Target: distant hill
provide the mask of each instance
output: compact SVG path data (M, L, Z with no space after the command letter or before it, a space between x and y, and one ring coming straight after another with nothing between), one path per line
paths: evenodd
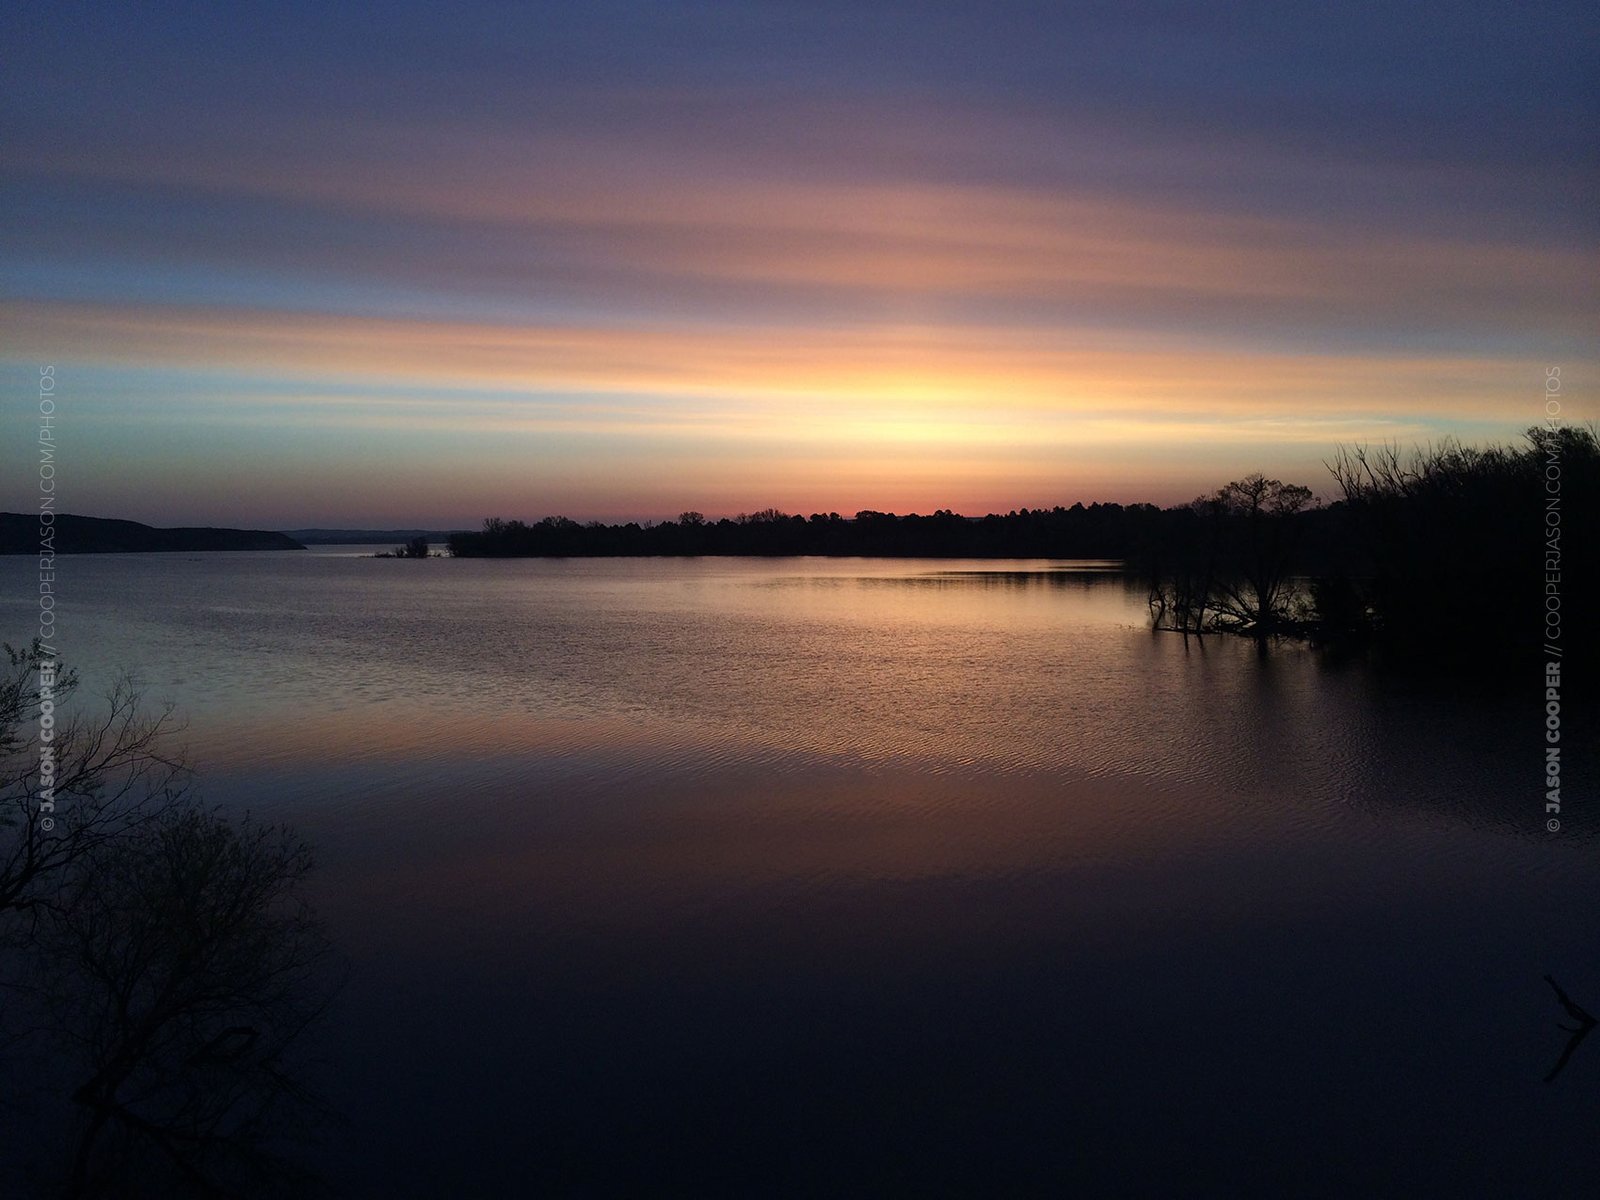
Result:
M286 535L306 545L357 545L403 543L420 536L432 543L444 544L454 534L467 532L460 530L445 531L417 529L335 529L312 528L286 531Z
M306 546L280 532L207 527L158 528L131 521L60 514L55 517L54 551L61 553L178 552L218 551L303 550ZM0 554L32 554L40 549L40 522L37 514L0 513Z

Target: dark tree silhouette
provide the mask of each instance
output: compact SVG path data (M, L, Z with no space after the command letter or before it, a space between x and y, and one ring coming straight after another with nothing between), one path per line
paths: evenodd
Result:
M309 849L286 830L229 820L195 805L170 809L75 870L69 887L40 933L47 1012L80 1075L70 1099L81 1110L66 1195L240 1195L295 1181L296 1175L273 1151L316 1110L288 1068L288 1052L331 995L323 974L329 948L321 928L297 892L311 861Z
M1189 504L1185 519L1150 558L1150 604L1155 627L1201 636L1210 633L1246 634L1261 639L1294 630L1301 619L1302 597L1292 585L1300 528L1297 517L1314 502L1310 489L1255 474L1233 482Z
M1263 638L1290 628L1295 614L1290 584L1299 530L1294 518L1314 502L1309 488L1262 477L1259 473L1228 484L1217 492L1215 507L1225 542L1223 566L1218 578L1216 605L1221 620L1233 626L1233 631Z
M324 971L328 943L298 891L311 860L305 845L285 830L229 820L192 799L170 709L148 711L130 680L118 681L98 716L77 711L78 680L34 647L20 652L6 647L10 669L0 682L0 1046L8 1075L32 1089L25 1106L43 1137L0 1142L10 1176L25 1172L43 1195L172 1197L258 1194L296 1177L274 1153L311 1108L287 1066L288 1050L331 993ZM53 809L47 806L39 761L41 745L54 750Z
M1469 644L1479 671L1539 658L1544 611L1543 564L1555 562L1574 616L1566 623L1568 655L1593 656L1594 635L1579 606L1592 596L1595 517L1600 511L1600 440L1594 426L1531 429L1520 447L1469 448L1450 441L1405 453L1393 445L1342 447L1328 465L1343 495L1343 534L1350 556L1343 573L1365 630L1385 653L1404 658L1456 659ZM1552 498L1558 506L1554 558L1546 545ZM1554 497L1548 487L1552 471L1560 489ZM1485 630L1507 631L1501 636L1484 638Z
M67 715L80 685L75 672L60 667L44 670L51 662L37 641L21 652L6 644L7 671L0 683L0 913L52 906L69 867L178 802L187 788L188 770L172 740L180 728L169 707L152 711L143 705L131 678L116 680L99 715ZM53 763L53 799L46 803L40 748L49 748ZM40 726L47 710L53 724L48 731Z

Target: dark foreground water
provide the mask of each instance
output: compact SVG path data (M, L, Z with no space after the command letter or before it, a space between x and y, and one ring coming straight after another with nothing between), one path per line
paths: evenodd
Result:
M1591 780L1568 776L1567 829L1545 831L1538 668L1522 694L1496 699L1435 680L1386 679L1291 648L1260 658L1249 645L1148 633L1141 591L1093 564L838 560L392 562L328 553L118 557L62 559L61 649L94 683L127 666L189 719L186 741L208 798L296 824L320 849L315 895L350 966L350 980L320 1036L318 1083L341 1115L314 1156L340 1196L1600 1195L1600 1036L1545 1085L1566 1038L1544 972L1600 1011L1600 877ZM31 561L3 561L5 636L27 634Z

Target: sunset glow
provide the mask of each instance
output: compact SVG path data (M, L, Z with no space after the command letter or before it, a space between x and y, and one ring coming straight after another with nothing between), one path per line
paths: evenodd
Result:
M32 50L9 76L4 295L6 380L20 387L38 362L56 363L78 461L72 507L162 522L474 525L487 512L660 519L683 509L985 510L1099 499L1179 501L1250 469L1327 487L1322 461L1343 441L1505 439L1534 422L1543 367L1560 362L1578 404L1595 372L1595 225L1582 200L1594 171L1565 130L1505 82L1572 90L1573 114L1594 107L1532 28L1424 70L1407 52L1405 29L1378 43L1359 17L1272 46L1243 34L1188 42L1192 70L1144 80L1111 67L1145 32L1141 15L955 20L937 39L962 51L923 59L928 25L914 8L854 20L779 4L707 10L700 18L497 15L424 37L403 18L382 38L355 17L305 15L290 28L139 19L111 7L90 22L16 17ZM1281 81L1314 70L1325 106L1280 105ZM274 59L266 27L295 51Z

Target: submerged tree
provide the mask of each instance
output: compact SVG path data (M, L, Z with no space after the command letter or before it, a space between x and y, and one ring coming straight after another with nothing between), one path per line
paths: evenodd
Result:
M1218 576L1216 603L1220 619L1238 631L1263 639L1288 627L1294 614L1290 585L1299 528L1292 519L1314 502L1310 488L1266 478L1258 473L1228 484L1218 492L1216 499L1224 541L1223 564Z
M1314 502L1309 488L1254 474L1193 501L1151 561L1150 604L1155 626L1203 636L1214 632L1240 633L1263 639L1291 628L1295 621L1299 597L1292 585L1299 528L1296 518Z

